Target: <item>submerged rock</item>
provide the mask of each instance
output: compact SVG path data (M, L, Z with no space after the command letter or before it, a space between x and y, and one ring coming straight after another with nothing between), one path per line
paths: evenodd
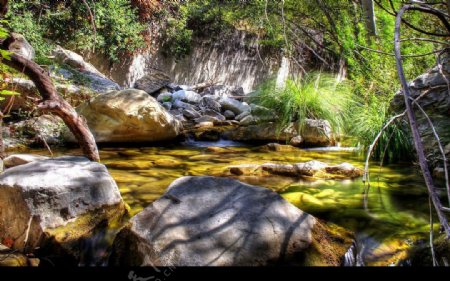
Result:
M297 152L301 150L291 145L283 145L276 143L270 143L268 144L263 146L257 149L260 151L265 152L269 151L286 152Z
M251 164L234 165L227 168L230 174L239 176L246 175L275 175L295 177L306 177L343 179L350 178L350 179L362 176L363 172L362 170L348 163L343 163L339 165L330 166L325 163L313 160L305 163L287 164L266 163L261 165Z
M181 122L177 120L169 113L152 97L145 92L138 90L130 89L128 90L118 91L100 95L90 101L83 104L77 108L78 113L85 117L89 127L95 138L98 143L119 142L123 143L138 142L151 142L169 140L176 138L181 132L182 128ZM66 132L66 138L70 141L75 141L72 133Z
M276 193L264 188L248 185L232 179L211 177L183 177L174 181L163 196L130 220L127 226L123 228L116 238L110 260L110 265L133 266L252 266L277 265L339 265L351 241L349 233L344 231L339 240L321 221L293 206Z
M28 258L24 255L1 244L0 245L0 267L15 267L34 266L38 266L39 264L39 260L34 258L30 259Z
M12 249L28 253L37 250L58 255L67 255L79 261L84 250L79 248L85 240L100 229L104 231L109 223L120 218L125 214L126 210L117 186L104 165L90 161L83 157L62 157L38 161L8 169L0 177L0 241L10 240Z

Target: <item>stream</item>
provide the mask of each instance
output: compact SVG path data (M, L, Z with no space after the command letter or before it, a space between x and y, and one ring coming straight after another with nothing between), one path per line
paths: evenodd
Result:
M355 244L358 265L393 265L407 257L407 251L415 241L427 241L429 226L427 191L420 176L410 163L381 166L374 161L370 167L371 188L364 205L364 184L361 178L354 180L311 180L275 176L267 177L246 176L248 177L233 177L247 183L267 187L277 192L287 200L303 210L323 220L337 224L355 232L356 239ZM136 214L162 195L173 180L183 176L230 176L226 173L226 167L238 164L262 164L267 162L280 163L295 163L316 160L332 164L348 162L360 168L364 166L364 157L361 152L351 148L339 148L305 149L292 152L261 151L252 146L229 141L209 142L200 142L188 141L181 144L170 144L163 147L116 147L100 148L102 163L106 165L119 187L124 200L131 208L132 215ZM60 149L52 152L56 155L81 155L79 149ZM205 149L212 146L227 148L226 152L212 152ZM28 153L48 155L47 150L32 150Z

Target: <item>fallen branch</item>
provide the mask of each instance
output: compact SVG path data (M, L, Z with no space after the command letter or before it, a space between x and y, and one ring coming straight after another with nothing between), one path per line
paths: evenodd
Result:
M42 97L42 99L38 105L38 108L44 112L51 113L61 118L77 139L84 154L88 158L93 161L99 161L100 159L96 143L94 138L88 127L86 122L82 117L78 115L74 108L68 103L58 94L52 81L47 72L34 62L19 55L12 53L9 60L4 59L2 63L23 73L33 81ZM10 37L5 40L1 46L3 50L9 50L9 46L14 42L14 37Z

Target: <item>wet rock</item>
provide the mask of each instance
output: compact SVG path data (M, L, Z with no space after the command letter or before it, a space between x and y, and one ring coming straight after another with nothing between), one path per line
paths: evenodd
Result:
M338 265L346 250L351 243L351 239L345 238L338 239L324 224L308 214L293 206L276 193L264 188L248 185L232 179L211 177L183 177L174 181L163 196L130 220L129 224L116 237L110 261L110 265L133 266L253 266L276 265L312 265L320 263L324 265ZM323 256L322 252L324 245L330 249Z
M153 162L157 167L170 168L180 167L183 164L178 161L173 159L158 159Z
M194 136L195 140L200 141L219 141L221 137L221 132L217 130L213 129L211 129L209 130L199 131L194 133Z
M109 174L105 166L82 157L61 157L52 159L38 161L8 169L0 175L0 241L10 240L11 248L23 252L31 253L39 247L39 251L48 251L47 254L66 255L78 260L84 250L79 247L86 237L90 237L95 230L106 228L109 223L122 217L126 211L116 183Z
M236 117L234 113L232 111L228 110L226 110L223 115L224 115L224 117L228 120L232 120Z
M298 148L294 147L291 145L283 145L276 143L270 143L268 144L263 146L258 149L260 151L268 151L287 152L298 152L299 150Z
M171 82L171 78L166 74L158 70L153 69L152 71L141 78L135 82L134 88L139 89L137 90L142 90L151 95L154 94L163 88L167 86Z
M354 167L354 166L348 163L341 163L341 164L334 166L330 166L325 168L325 171L330 174L337 175L341 175L344 177L354 178L358 177L362 175L362 170Z
M205 150L205 152L211 153L222 154L235 153L237 152L229 148L223 147L207 147Z
M5 168L11 168L13 167L22 165L41 160L45 160L50 158L43 156L39 155L25 154L14 154L5 158L3 161Z
M152 97L145 92L139 90L129 89L100 95L77 108L77 112L86 118L89 127L95 138L98 143L125 142L123 143L136 142L151 142L169 140L176 138L181 132L182 128L181 123L170 114ZM65 135L69 141L74 141L73 136L67 132Z
M0 245L0 267L20 267L29 266L28 258L24 255L20 253L18 253L1 244Z
M239 165L236 165L229 167L229 171L231 174L240 176L243 175L250 175L255 173L258 168L259 170L260 166L261 165L255 164L243 164Z
M154 164L148 161L115 161L110 163L106 163L106 164L110 169L129 170L146 170L151 169L154 165Z

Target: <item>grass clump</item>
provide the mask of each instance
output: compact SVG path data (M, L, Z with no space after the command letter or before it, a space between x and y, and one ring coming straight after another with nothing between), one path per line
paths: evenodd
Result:
M250 99L255 103L273 110L279 117L278 122L281 128L291 122L298 122L300 130L306 119L324 119L329 121L335 131L339 133L344 129L345 121L347 118L347 110L352 102L351 97L352 93L351 86L348 82L339 82L331 75L320 73L315 73L307 75L300 79L288 79L284 88L277 89L275 80L270 80L262 84Z

